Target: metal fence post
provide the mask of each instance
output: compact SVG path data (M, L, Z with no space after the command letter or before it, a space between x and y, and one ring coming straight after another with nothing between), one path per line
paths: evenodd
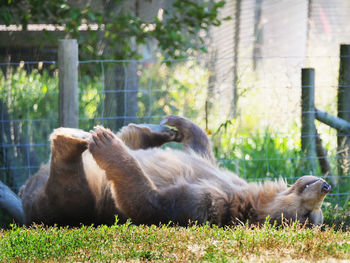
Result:
M340 45L340 64L339 73L338 98L338 117L349 122L350 122L350 45ZM350 158L350 133L343 131L338 131L337 138L338 150L339 156L338 167L339 175L350 175L350 166L349 162Z
M67 127L78 128L78 63L78 45L76 39L66 39L58 41L58 58L59 80L59 125L63 127Z
M302 149L307 159L307 167L314 175L316 171L316 153L315 130L315 116L314 93L315 84L314 86L315 73L313 68L303 68L301 80L302 84L302 98L301 96L302 105L301 120L302 118L301 139Z

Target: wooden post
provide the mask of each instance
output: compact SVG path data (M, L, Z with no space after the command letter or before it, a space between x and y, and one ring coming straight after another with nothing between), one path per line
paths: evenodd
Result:
M238 101L239 97L238 92L238 85L239 81L238 74L238 66L239 60L238 62L239 50L240 37L241 19L241 10L242 2L241 0L237 0L235 3L235 26L234 41L234 45L233 49L234 53L233 78L233 98L231 106L231 115L234 119L237 115L238 109Z
M314 69L310 68L303 68L302 71L302 107L302 120L301 137L302 149L307 159L307 167L313 175L316 171L316 153L315 130L315 116L314 93L314 80L315 76Z
M338 117L350 123L350 45L340 45L340 62L339 75L338 98ZM349 162L350 156L350 133L342 131L338 131L337 141L338 145L338 171L339 175L350 175L350 167Z
M58 58L59 80L59 126L65 127L78 128L78 63L78 45L76 39L65 39L63 40L59 40L58 45Z
M315 110L315 118L321 122L335 129L343 134L346 133L350 134L350 122L348 122L343 119L336 117L335 117L328 113L317 109L316 107Z

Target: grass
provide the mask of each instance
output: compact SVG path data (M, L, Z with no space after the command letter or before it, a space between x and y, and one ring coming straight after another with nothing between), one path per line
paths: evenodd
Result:
M328 228L324 230L318 229L306 229L296 224L285 228L270 226L266 224L260 228L253 228L245 226L238 226L234 228L222 228L207 225L201 226L193 226L185 228L164 226L159 227L153 226L137 226L131 224L104 226L95 227L65 228L36 226L29 228L25 228L13 226L11 230L0 230L0 262L28 262L57 261L72 262L93 261L97 262L106 261L149 261L172 262L207 261L214 262L267 261L273 261L277 262L295 260L311 261L336 259L343 260L350 260L350 232L343 232Z
M324 223L325 225L334 227L334 229L341 229L346 232L346 229L350 229L350 201L349 201L342 206L337 205L339 204L333 204L329 202L325 202L323 205L322 209L324 217Z

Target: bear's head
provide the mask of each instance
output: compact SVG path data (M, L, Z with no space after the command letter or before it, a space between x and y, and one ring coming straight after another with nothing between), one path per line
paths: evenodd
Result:
M323 179L313 176L308 175L300 178L290 187L278 194L272 204L271 211L272 209L271 219L281 222L283 218L289 220L293 220L297 219L299 222L303 223L307 222L312 225L319 225L323 223L323 215L321 209L322 203L325 197L331 190L331 186Z

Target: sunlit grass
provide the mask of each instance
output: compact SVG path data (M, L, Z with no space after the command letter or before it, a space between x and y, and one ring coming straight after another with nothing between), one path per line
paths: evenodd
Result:
M45 228L41 226L26 228L14 227L10 230L0 230L0 261L5 262L42 261L63 261L67 262L96 261L159 261L163 262L216 261L256 261L271 260L275 261L304 260L322 260L337 259L350 260L350 232L340 232L329 228L323 231L318 228L314 229L306 229L296 224L285 228L266 225L260 228L252 228L245 226L238 226L234 228L222 228L207 225L187 227L188 228L163 226L159 227L153 226L137 226L131 224L95 227L85 227L68 229L55 227Z

